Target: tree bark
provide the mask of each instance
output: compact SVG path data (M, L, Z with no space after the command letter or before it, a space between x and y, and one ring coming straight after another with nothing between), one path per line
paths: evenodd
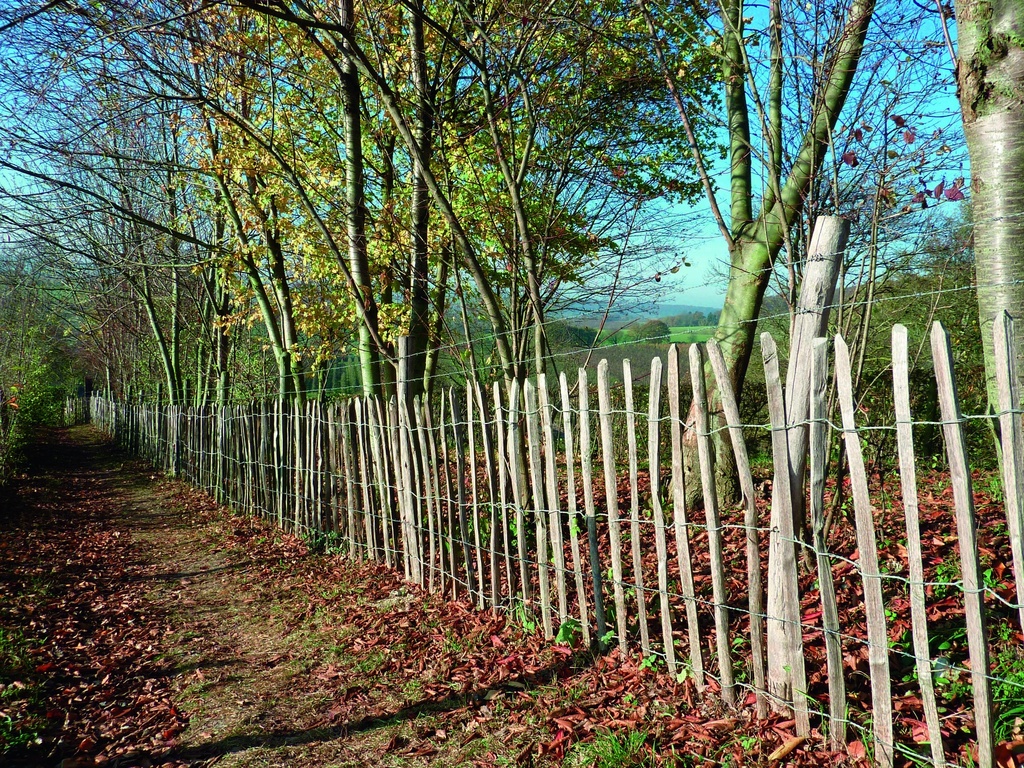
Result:
M373 292L369 270L365 227L366 217L361 122L361 93L358 69L347 56L342 62L343 129L346 157L345 161L346 179L346 214L349 266L357 292L355 300L363 306L363 321L359 327L358 351L364 395L372 397L380 394L381 377L379 352L376 347L371 329L377 330L377 306ZM349 35L354 33L354 0L341 0L341 23Z
M1024 167L1024 4L1019 0L959 0L955 3L958 46L958 92L970 160L976 280L988 395L991 410L998 408L993 339L993 320L1002 311L1019 316L1024 306L1024 175L1020 172ZM1022 359L1024 336L1018 335L1016 354L1020 366Z
M414 163L411 196L411 255L409 275L409 297L410 315L408 329L408 377L406 382L408 403L423 393L425 385L430 316L428 288L428 239L430 219L430 193L419 163L429 163L432 155L432 143L434 119L434 94L428 80L422 2L416 2L410 17L410 38L413 84L416 96L413 133L419 151Z

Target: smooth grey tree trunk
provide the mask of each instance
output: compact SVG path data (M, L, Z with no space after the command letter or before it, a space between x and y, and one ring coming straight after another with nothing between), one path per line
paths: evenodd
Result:
M1020 0L959 0L955 3L958 45L958 91L971 166L975 261L978 301L990 409L998 408L992 326L997 315L1004 310L1017 317L1024 311L1024 128L1024 2ZM1016 353L1020 365L1024 333L1018 339Z

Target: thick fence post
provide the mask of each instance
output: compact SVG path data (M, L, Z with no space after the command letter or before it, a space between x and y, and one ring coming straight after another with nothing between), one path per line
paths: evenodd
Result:
M956 523L961 559L966 621L978 743L978 768L992 768L994 760L992 701L988 675L990 670L984 615L984 589L979 560L973 492L963 429L963 419L959 405L952 361L953 357L948 334L940 322L934 322L931 334L931 344L952 487L956 512Z

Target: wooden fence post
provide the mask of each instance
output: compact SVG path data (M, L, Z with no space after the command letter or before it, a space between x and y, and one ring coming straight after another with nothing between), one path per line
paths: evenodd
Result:
M579 514L576 492L575 471L575 459L571 415L571 404L566 374L562 372L559 377L559 381L565 440L566 474L570 544L573 561L573 570L578 602L582 638L584 645L589 647L591 643L591 636L588 619L588 605L586 596L577 525Z
M768 393L768 405L771 422L774 468L772 496L772 508L781 507L771 515L779 527L772 529L772 542L769 547L769 585L774 577L779 580L781 604L773 606L769 601L767 620L768 631L769 693L783 701L792 701L798 735L806 736L810 734L805 666L804 661L797 566L795 550L796 538L793 522L785 407L780 377L777 347L771 335L766 332L761 335L762 355Z
M586 369L579 367L578 373L579 410L580 426L581 481L583 488L585 513L586 517L591 575L595 604L596 645L603 649L607 632L603 593L602 572L599 555L595 500L593 492L593 449L590 425L589 392L589 384Z
M542 373L537 376L538 395L544 451L546 483L546 497L549 516L549 531L555 570L559 621L563 624L568 617L568 604L565 573L564 542L563 540L556 459L556 449L553 432L552 412L546 375Z
M716 341L711 338L706 347L728 427L744 503L744 523L746 546L752 677L754 685L756 711L759 718L766 718L768 714L765 674L765 642L763 608L763 592L758 535L758 519L752 475L738 406L723 355Z
M668 674L675 676L677 668L672 629L671 609L668 593L668 576L667 525L660 497L661 493L660 470L660 407L662 376L662 363L659 356L655 356L651 363L648 409L648 462L650 477L652 512L655 526L656 548L658 560L658 575L659 609L663 643Z
M529 448L530 478L534 503L536 534L536 559L538 568L539 592L542 621L546 639L554 636L550 602L550 583L548 553L548 516L546 512L544 483L540 452L540 431L536 389L533 383L527 379L523 387L526 412L527 436Z
M618 492L615 467L609 375L607 359L599 362L598 371L599 417L600 423L604 482L605 486L613 580L613 591L615 606L618 645L621 655L625 657L627 650L627 630L623 574L621 562L621 539L618 500Z
M988 675L990 671L984 615L984 590L978 555L978 546L971 478L953 368L953 357L948 334L939 321L932 326L931 341L947 453L956 513L956 521L961 559L966 622L977 731L979 768L992 768L994 761L992 702Z
M850 220L837 216L820 216L816 220L800 284L800 295L790 334L789 356L785 385L786 420L795 529L801 533L805 520L804 509L805 505L804 484L808 442L808 416L812 346L815 339L825 335L835 288L850 228Z
M824 492L828 460L827 431L828 340L824 338L814 339L811 358L810 415L810 514L813 546L815 550L824 635L829 692L829 732L831 748L835 751L845 750L846 744L846 692L838 611L833 574L825 540Z
M943 768L945 762L940 723L935 695L929 647L915 462L910 403L908 341L907 329L900 324L892 328L892 350L894 399L902 495L906 525L913 648L933 763L936 768Z
M999 418L1002 453L1002 469L1005 507L1012 554L1018 605L1018 615L1020 626L1024 630L1024 526L1024 431L1021 424L1021 395L1017 364L1014 321L1004 309L995 319L993 330L999 403Z
M642 652L645 657L650 654L650 642L642 569L642 558L639 501L638 454L636 428L636 418L633 393L633 380L630 361L625 358L622 363L625 398L629 471L630 499L630 530L632 563L637 606L638 623L640 634Z
M722 697L726 704L735 704L735 686L732 665L732 654L728 635L729 621L722 547L722 536L711 444L710 422L704 371L704 358L699 344L691 344L689 351L689 364L695 406L695 426L709 548L716 631L716 642Z
M685 488L681 407L680 400L680 366L678 348L674 343L668 351L668 391L671 444L673 519L676 547L676 555L680 578L680 587L687 615L687 636L691 669L697 689L703 690L705 684L701 637L692 570L688 524L685 503Z
M880 573L878 565L876 537L868 486L868 479L856 426L849 350L843 338L837 335L835 339L836 375L845 444L853 496L859 557L858 562L863 581L868 645L868 656L872 693L872 715L875 744L876 762L884 768L892 766L894 749L890 671L888 656L888 639Z

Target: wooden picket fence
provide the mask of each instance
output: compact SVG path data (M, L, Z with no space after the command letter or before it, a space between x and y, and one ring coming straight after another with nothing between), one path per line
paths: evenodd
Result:
M874 513L858 430L847 345L836 336L830 374L826 339L815 339L799 387L784 391L775 341L766 333L761 340L768 395L774 474L769 545L745 446L744 431L720 351L714 343L690 346L688 366L696 419L687 424L678 348L651 363L647 403L637 407L628 361L624 373L624 408L614 408L607 362L596 367L596 410L590 372L481 386L446 390L428 402L399 396L388 401L361 397L341 402L270 401L220 407L175 407L120 403L95 395L89 403L91 419L127 449L240 509L265 516L295 534L326 537L354 558L384 561L427 590L471 599L479 606L534 616L548 638L579 632L584 643L609 645L661 659L670 674L691 676L698 688L715 692L727 704L752 703L762 717L770 706L791 708L799 735L808 735L816 717L836 749L845 749L849 724L843 645L866 647L870 680L870 732L877 764L891 767L898 744L894 734L889 638L882 582L895 578L879 568ZM984 598L968 459L947 334L937 323L931 341L959 543L962 589L979 767L994 766L993 717ZM892 333L894 414L905 523L912 648L933 765L946 764L929 645L911 413L906 329L896 325ZM1021 545L1024 457L1012 324L1006 315L996 322L1005 503L1017 595L1024 594L1024 550ZM824 535L829 414L825 394L833 375L855 509L856 560L829 552ZM745 500L742 508L721 510L716 497L713 436L717 428L728 430ZM838 563L861 581L866 638L839 624L835 572ZM816 630L824 639L828 692L827 712L808 693L804 643ZM802 615L798 555L804 549L817 569L820 625ZM782 599L778 609L764 605L763 571L779 581ZM720 397L724 428L708 413L706 368ZM703 519L685 504L689 482L702 487ZM806 505L810 542L794 527L794 502ZM695 439L700 469L684 469L684 441ZM786 686L772 686L765 655L786 670ZM624 420L626 445L617 442Z

